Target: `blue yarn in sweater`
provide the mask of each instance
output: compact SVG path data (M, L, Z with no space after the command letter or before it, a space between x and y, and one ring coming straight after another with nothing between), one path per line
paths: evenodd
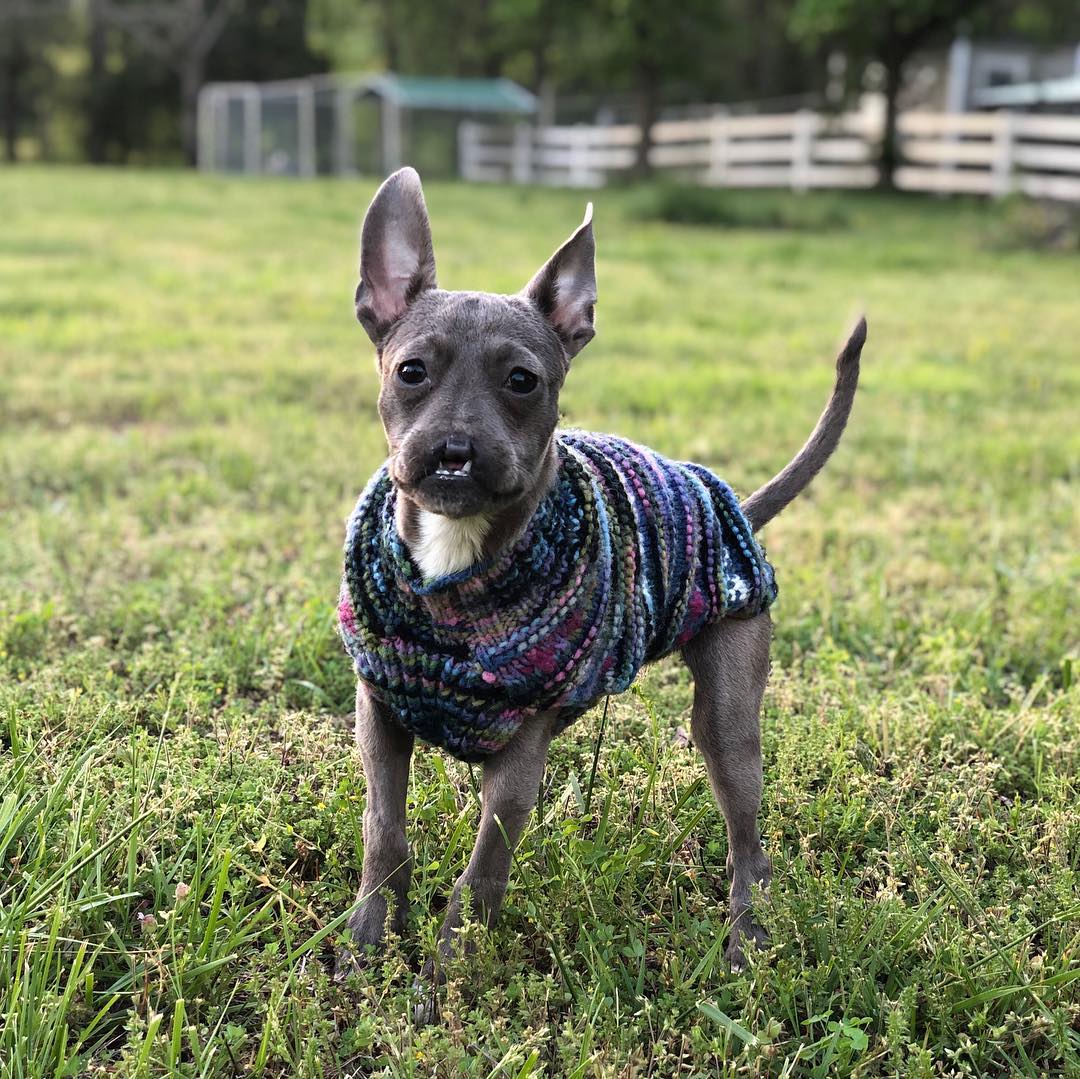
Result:
M396 530L395 493L385 466L373 477L349 519L339 613L341 635L358 673L407 730L463 760L479 760L503 748L530 714L558 709L562 728L607 694L624 692L644 664L680 648L706 625L722 617L751 617L769 608L777 593L774 575L731 488L702 465L672 461L648 449L612 436L573 431L557 435L559 465L555 483L517 542L492 559L437 580L425 580Z

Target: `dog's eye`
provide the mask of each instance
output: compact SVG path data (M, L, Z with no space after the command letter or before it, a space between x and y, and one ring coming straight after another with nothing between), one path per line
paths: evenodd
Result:
M505 384L508 389L517 394L525 395L530 393L537 387L538 379L534 373L523 368L517 367L512 370L506 380Z
M397 370L398 379L403 383L410 386L418 386L427 380L427 372L424 363L418 360L409 360L400 364Z

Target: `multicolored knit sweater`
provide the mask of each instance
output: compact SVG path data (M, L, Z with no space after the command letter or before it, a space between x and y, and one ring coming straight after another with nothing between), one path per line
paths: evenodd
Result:
M731 489L704 466L670 461L648 449L614 437L574 431L557 435L558 469L554 488L539 506L520 539L493 559L447 577L425 580L395 528L395 491L384 466L370 481L349 520L339 610L340 632L358 673L407 730L465 761L478 760L503 748L530 714L558 708L563 728L604 696L626 690L643 664L681 647L708 623L727 616L749 617L767 609L777 594L773 573Z

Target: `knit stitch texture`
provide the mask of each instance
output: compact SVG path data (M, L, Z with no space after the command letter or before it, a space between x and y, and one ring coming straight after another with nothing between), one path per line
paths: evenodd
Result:
M611 436L573 431L557 435L558 469L553 491L543 500L519 540L493 559L448 576L425 580L395 528L395 491L384 465L369 482L348 522L339 613L340 634L359 674L406 729L464 761L477 761L503 748L530 714L558 708L563 728L607 694L624 692L644 664L682 647L706 625L722 617L751 617L770 607L777 594L773 573L731 488L702 465L670 461L648 449Z

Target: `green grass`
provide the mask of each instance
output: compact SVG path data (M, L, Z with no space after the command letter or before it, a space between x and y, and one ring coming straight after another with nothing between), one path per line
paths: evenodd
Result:
M845 224L799 231L701 228L638 221L633 190L598 194L599 337L576 362L563 399L567 422L616 432L710 464L745 493L782 466L812 426L831 384L833 352L849 319L865 307L871 328L854 420L827 473L765 533L782 588L764 726L766 789L761 824L776 873L764 919L774 942L740 975L723 968L726 839L696 755L680 741L691 689L677 662L660 663L611 708L589 805L597 713L584 717L553 747L541 805L520 847L502 920L471 961L452 970L438 1027L412 1026L412 972L432 949L441 904L467 856L479 804L471 770L428 750L415 756L408 814L416 861L410 929L363 978L332 986L327 965L359 878L364 781L347 725L354 682L333 627L344 517L383 452L371 350L351 314L358 223L374 184L248 182L174 174L15 170L0 173L0 1014L0 1065L5 1076L267 1076L1080 1075L1080 734L1077 648L1080 268L1076 258L995 247L998 211L971 203L853 197L810 218ZM433 185L428 192L444 286L515 290L580 220L580 193Z

